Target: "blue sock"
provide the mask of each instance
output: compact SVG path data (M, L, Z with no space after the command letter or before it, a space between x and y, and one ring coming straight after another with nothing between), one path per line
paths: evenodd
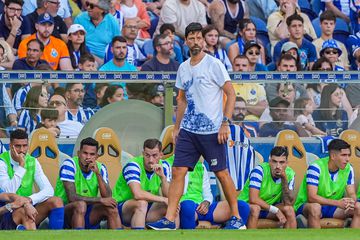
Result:
M80 227L76 228L73 229L75 230L84 230L86 228Z
M49 229L63 229L64 223L64 207L59 207L61 208L56 208L52 209L49 215Z
M144 227L133 227L130 229L135 230L144 230Z
M195 213L197 205L196 203L190 200L186 200L186 201L181 202L180 215L180 228L183 229L195 229L196 225L195 217Z
M250 212L250 208L249 204L241 200L239 200L237 202L238 204L238 208L239 214L242 219L243 222L246 226L247 222Z

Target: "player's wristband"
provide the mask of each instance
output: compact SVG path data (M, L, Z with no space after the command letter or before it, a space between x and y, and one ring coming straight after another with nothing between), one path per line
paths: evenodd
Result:
M279 212L279 208L276 207L272 205L270 205L269 212L275 214L277 214Z

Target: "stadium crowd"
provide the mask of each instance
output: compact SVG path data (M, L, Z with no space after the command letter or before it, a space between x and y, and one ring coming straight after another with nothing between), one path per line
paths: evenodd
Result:
M298 0L214 0L210 2L203 0L85 0L6 0L0 2L0 66L2 70L103 72L177 71L183 62L190 62L191 50L187 43L186 27L194 21L202 25L203 44L200 50L220 60L227 72L296 71L337 71L360 70L360 3L349 0ZM141 99L160 107L164 106L164 86L159 84L77 83L43 85L36 83L10 84L1 83L0 100L0 137L10 137L10 148L0 156L0 199L6 203L0 210L3 215L0 227L4 229L35 229L48 216L50 229L72 228L77 229L98 228L101 220L107 220L108 228L119 229L126 227L143 230L147 224L165 217L173 159L162 160L161 142L153 138L144 142L143 155L133 159L125 165L114 188L110 190L106 166L96 162L99 144L92 138L83 139L78 155L61 163L58 183L52 187L36 159L27 154L28 137L35 129L45 127L58 138L76 138L83 127L98 110L112 103L129 99ZM256 228L257 218L277 219L285 227L296 228L295 214L302 214L309 220L309 227L318 227L320 217L353 218L351 227L359 227L360 212L354 185L354 173L348 161L350 148L346 142L334 139L329 146L329 157L322 159L310 166L297 198L293 196L294 172L287 167L287 149L274 147L268 162L254 169L237 200L238 216L234 221L233 207L226 201L214 202L210 192L206 169L200 161L186 177L184 192L177 210L176 228L195 228L197 221L205 220L215 224L226 223L226 228ZM275 137L278 132L285 129L295 130L301 137L314 136L339 136L358 116L360 89L358 84L319 84L289 83L269 84L233 82L236 97L232 120L244 128L247 137ZM41 191L32 194L34 181Z

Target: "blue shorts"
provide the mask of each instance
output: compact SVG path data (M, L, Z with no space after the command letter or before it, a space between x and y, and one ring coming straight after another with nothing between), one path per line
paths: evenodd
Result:
M131 223L128 223L123 220L122 212L122 208L124 204L126 201L122 202L119 202L118 205L118 211L119 215L122 225L124 225L126 227L131 227ZM148 203L147 211L147 213L150 209L153 203L151 202Z
M13 220L12 215L12 213L8 212L5 213L5 214L0 217L0 230L12 230L16 229L17 225L16 224Z
M187 167L191 170L193 170L201 155L208 163L210 171L216 172L223 170L227 168L226 163L226 145L218 143L218 133L204 135L191 133L183 129L181 129L178 136L175 149L175 157L173 165L175 167Z
M90 222L90 216L93 206L94 205L89 204L88 203L87 208L84 218L85 222L85 229L99 229L100 227L100 222L95 225L91 225ZM65 220L64 225L64 229L71 229L71 223Z
M322 217L320 218L333 218L335 212L337 208L336 206L322 205L321 207L321 211ZM300 206L296 212L296 215L303 214L303 209L305 204L304 204Z
M217 206L218 202L214 202L209 206L208 211L205 215L203 215L197 212L198 216L198 221L207 221L211 223L213 225L218 224L220 223L215 223L213 217L214 212ZM199 205L200 204L196 204L196 209Z

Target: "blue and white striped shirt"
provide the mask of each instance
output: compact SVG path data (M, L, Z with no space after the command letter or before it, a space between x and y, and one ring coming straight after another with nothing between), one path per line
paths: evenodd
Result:
M135 162L128 162L123 169L123 174L124 178L128 185L132 182L136 182L140 184L141 184L140 180L141 170L139 165ZM171 178L171 168L169 164L166 161L162 162L162 163L164 174L165 175L168 182L170 182ZM152 172L148 172L147 175L148 179L152 179L150 178L156 173Z
M308 167L306 177L306 183L309 185L318 186L319 184L319 178L321 171L320 167L315 163ZM350 164L350 173L347 181L347 185L353 185L354 183L354 171L352 166ZM336 181L338 176L338 172L340 171L332 172L329 171L330 175L332 181Z
M30 115L30 114L29 110L25 109L20 113L20 114L18 122L18 127L21 128L25 129L26 133L30 135L33 130L35 130L37 124L41 122L41 117L38 113L36 116L36 120L33 119Z
M321 0L322 5L322 9L324 12L325 8L325 3L328 2L333 2L333 5L336 7L347 16L350 16L350 0Z
M60 172L59 173L61 182L62 181L75 182L75 178L76 170L75 163L73 159L65 159L60 168ZM103 164L101 164L101 166L100 173L105 183L109 184L108 179L108 173L105 165ZM86 180L92 179L91 178L93 174L93 171L91 171L88 173L82 172L83 175Z
M15 108L16 111L20 111L25 102L26 98L26 97L28 93L31 88L31 84L30 83L22 87L15 93L12 103Z
M81 123L81 124L85 125L94 114L94 112L93 110L89 108L85 109L83 107L79 107L76 115L74 115L68 110L66 115L68 120L76 121Z
M260 166L256 166L252 171L250 175L250 179L249 188L254 188L260 190L263 179L263 168ZM295 176L288 184L288 186L290 190L294 190L295 178ZM274 182L277 184L281 184L281 178L273 178Z

